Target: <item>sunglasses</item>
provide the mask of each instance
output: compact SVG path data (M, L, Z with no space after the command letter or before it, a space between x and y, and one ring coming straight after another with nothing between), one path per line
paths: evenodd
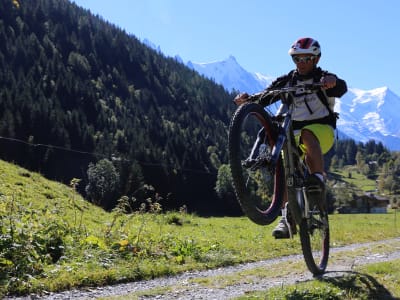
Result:
M304 57L296 56L292 56L292 58L293 62L297 64L298 63L302 62L307 63L314 60L314 56L302 56Z

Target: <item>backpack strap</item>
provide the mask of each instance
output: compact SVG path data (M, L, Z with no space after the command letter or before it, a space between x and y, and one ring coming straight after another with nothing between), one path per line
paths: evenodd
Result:
M334 121L334 128L336 128L336 122L339 117L339 113L333 111L329 105L328 98L328 97L325 91L320 89L317 91L317 95L321 102L324 104L328 111L330 116ZM325 71L318 67L317 70L317 71L314 77L314 81L319 81L321 78L322 77L329 74L329 72Z

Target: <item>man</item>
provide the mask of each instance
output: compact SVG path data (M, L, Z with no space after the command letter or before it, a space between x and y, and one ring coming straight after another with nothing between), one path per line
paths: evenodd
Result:
M337 114L333 111L336 98L343 96L347 91L347 86L345 81L339 78L334 74L321 70L317 65L321 56L321 49L319 43L315 39L309 38L300 38L294 42L289 51L296 68L287 74L276 79L267 89L289 86L303 83L307 84L315 82L321 82L323 86L322 90L313 94L301 95L294 95L294 99L295 109L292 116L294 133L299 139L299 146L305 155L305 160L311 174L308 178L307 187L307 191L309 198L320 199L321 195L325 193L325 179L323 154L327 153L334 143L334 130L336 127ZM282 218L272 233L275 238L289 238L289 230L286 221ZM241 105L247 101L249 95L245 93L237 96L234 101L237 105ZM266 105L270 104L270 99L263 99L262 105Z

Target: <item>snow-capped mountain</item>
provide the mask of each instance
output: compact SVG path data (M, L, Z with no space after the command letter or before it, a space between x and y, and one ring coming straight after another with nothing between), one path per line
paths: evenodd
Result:
M392 92L386 87L382 87L371 90L362 90L350 87L348 91L341 99L337 99L335 110L341 114L338 123L339 136L345 136L364 143L372 139L382 142L384 146L392 150L400 150L400 120L397 114L400 112L400 97ZM229 91L236 90L251 93L257 92L265 88L273 79L273 77L249 72L242 68L232 55L226 60L208 63L194 63L189 61L187 65L196 71L222 85Z
M388 87L382 87L371 90L362 90L354 88L349 88L348 92L340 99L338 99L335 109L340 113L340 118L338 122L338 128L346 134L355 140L365 142L372 139L380 141L387 147L392 150L400 150L400 121L397 114L400 112L400 97L392 92Z
M272 78L258 73L250 73L240 66L234 57L230 56L227 60L205 63L196 63L188 61L187 66L195 70L201 74L211 79L225 87L226 90L231 91L233 90L238 91L244 91L248 93L254 93L262 90L271 82Z

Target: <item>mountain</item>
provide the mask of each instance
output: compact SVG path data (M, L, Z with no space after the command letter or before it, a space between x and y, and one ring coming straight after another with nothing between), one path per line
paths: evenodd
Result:
M381 142L391 150L400 150L400 121L396 113L400 111L400 97L386 87L369 90L363 90L350 87L348 91L341 99L337 99L335 110L340 113L340 118L338 122L338 130L340 138L350 138L356 141L364 143L372 139ZM264 89L273 79L273 77L246 71L236 60L232 55L226 60L207 63L194 63L189 61L187 65L205 76L213 79L218 83L222 85L228 90L245 91L249 93L253 93Z
M348 92L340 99L337 100L336 110L340 113L340 118L338 122L338 128L353 139L357 141L365 142L372 139L380 141L387 147L392 150L400 150L400 122L397 114L400 110L400 97L394 93L387 87L383 87L370 90L362 90L354 88L349 88Z
M241 66L239 64L233 56L229 56L226 60L207 63L196 63L189 61L186 65L192 69L222 85L229 91L237 91L250 93L254 93L264 89L272 80L272 77L266 76L259 73L251 73L247 71Z

